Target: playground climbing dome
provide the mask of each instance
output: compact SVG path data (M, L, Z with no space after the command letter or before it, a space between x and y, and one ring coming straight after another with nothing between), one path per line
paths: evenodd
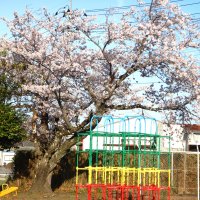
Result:
M170 200L170 136L163 136L158 133L158 126L157 121L153 118L149 118L142 116L126 116L122 118L116 118L112 116L93 116L90 122L90 131L78 134L79 142L77 143L76 164L76 200L81 199L81 193L86 191L88 200L150 200ZM161 153L161 145L163 142L168 144L168 149L166 153L167 159L167 163L163 164L160 157ZM83 178L82 174L85 174L85 178ZM85 141L86 145L83 145Z

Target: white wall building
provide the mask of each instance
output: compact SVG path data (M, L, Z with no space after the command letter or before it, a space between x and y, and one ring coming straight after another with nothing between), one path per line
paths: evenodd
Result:
M97 122L98 118L94 118L93 121L95 121L96 119L96 127L93 131L93 132L97 131L103 134L106 132L114 133L118 134L121 132L136 132L154 134L158 133L158 129L159 129L158 125L155 119L151 118L145 118L142 116L135 117L135 116L131 117L131 116L123 118L113 118L109 116L102 118L100 123ZM109 150L111 149L111 145L109 144L112 144L112 150L121 150L122 138L120 137L107 137L107 138L99 136L100 137L93 137L92 144L92 149L97 149L101 150L105 149ZM88 136L83 140L82 145L83 150L89 149L90 147L90 137ZM125 142L130 146L135 144L138 142L134 140L136 139L131 138ZM148 141L145 142L148 143Z
M13 159L15 155L15 152L13 151L0 151L0 166L7 165L9 163L13 162Z

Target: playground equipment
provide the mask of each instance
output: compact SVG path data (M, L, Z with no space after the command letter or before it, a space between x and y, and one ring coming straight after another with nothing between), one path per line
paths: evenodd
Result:
M152 118L146 118L143 116L126 116L123 118L114 118L111 116L93 116L90 123L90 131L85 133L79 133L79 138L80 140L77 146L76 162L76 200L78 200L80 190L84 190L87 192L88 200L98 199L109 200L126 200L131 199L144 200L146 199L151 200L170 199L170 140L169 136L162 136L158 134L158 126L156 120ZM168 150L165 154L165 165L161 161L161 144L163 144L163 140L168 143ZM82 138L86 138L84 142L87 141L87 145L80 146Z
M11 193L15 192L15 195L17 195L17 193L18 187L9 187L8 184L2 184L2 191L0 191L0 197L2 197Z

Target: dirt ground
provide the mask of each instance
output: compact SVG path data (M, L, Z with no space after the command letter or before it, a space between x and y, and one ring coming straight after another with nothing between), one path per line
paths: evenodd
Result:
M56 192L50 195L44 194L30 194L26 193L22 192L24 193L18 193L18 195L16 196L10 195L6 197L2 198L0 198L0 200L75 200L75 193L73 192ZM197 200L197 197L191 196L174 196L169 199L171 200ZM85 193L79 195L79 200L87 200L87 197Z
M23 193L20 192L16 195L18 196L9 195L5 197L1 198L0 199L1 200L75 200L75 194L73 193L60 192L56 192L52 194L32 194L23 192ZM85 199L83 196L83 200Z

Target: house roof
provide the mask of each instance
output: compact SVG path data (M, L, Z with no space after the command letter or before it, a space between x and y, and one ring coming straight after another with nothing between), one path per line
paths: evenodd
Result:
M200 125L196 124L187 124L186 123L185 128L191 131L200 131Z

